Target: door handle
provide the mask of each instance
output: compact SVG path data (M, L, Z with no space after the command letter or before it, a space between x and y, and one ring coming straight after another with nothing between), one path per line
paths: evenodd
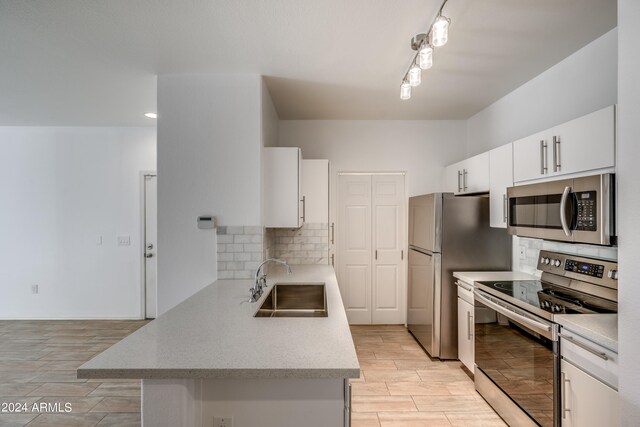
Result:
M465 169L463 169L463 191L467 192L467 179L468 171Z
M544 140L540 140L540 158L541 172L539 172L543 175L547 173L547 164L546 157L547 145L545 141Z
M561 170L560 151L560 137L554 135L553 140L553 154L554 168L554 172L557 172Z
M152 243L148 243L146 246L147 251L148 250L152 250L154 246Z
M303 224L306 220L306 196L303 196L301 200L300 200L302 203L302 215L301 217Z
M503 221L506 225L508 219L507 216L507 197L505 193L503 196Z
M335 242L335 238L334 240L335 234L334 235L335 229L335 223L332 222L331 225L331 244L334 244Z
M145 258L151 258L153 257L153 253L146 253L144 254Z
M607 354L603 352L598 351L576 340L571 336L565 334L559 333L558 334L559 336L567 341L572 343L578 346L600 358L606 361L608 358Z
M569 195L571 191L571 187L567 186L564 190L562 196L560 206L560 213L561 225L564 232L567 237L571 237L571 231L567 222L565 213L566 205Z
M567 412L571 412L571 410L566 407L566 388L565 384L570 382L570 380L566 378L566 376L565 372L561 372L561 397L562 415L562 419L566 419L566 414Z

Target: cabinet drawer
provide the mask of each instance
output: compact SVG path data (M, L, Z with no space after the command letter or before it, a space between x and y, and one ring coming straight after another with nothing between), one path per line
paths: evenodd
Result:
M472 305L474 304L473 285L471 285L458 279L455 281L458 291L457 290L458 296L467 302Z
M560 338L562 358L579 367L601 381L617 390L618 386L618 354L578 335L562 327Z

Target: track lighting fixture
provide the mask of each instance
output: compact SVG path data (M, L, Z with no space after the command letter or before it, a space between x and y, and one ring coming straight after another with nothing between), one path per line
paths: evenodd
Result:
M408 69L403 78L401 86L401 92L400 99L405 100L411 99L411 86L418 86L421 82L421 76L422 70L429 70L433 65L434 48L442 47L448 42L448 31L451 20L442 14L443 9L448 0L444 0L428 32L419 34L413 37L411 41L411 48L416 51Z

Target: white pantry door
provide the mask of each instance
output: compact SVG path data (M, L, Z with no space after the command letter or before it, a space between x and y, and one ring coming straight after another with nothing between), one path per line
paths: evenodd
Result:
M405 217L404 174L340 174L338 180L338 199L336 228L337 234L337 275L348 319L351 324L401 324L405 322L405 294L406 283L404 270L405 244Z
M404 175L374 175L372 183L372 237L374 254L372 279L373 301L372 324L397 324L404 323L405 313L405 276L403 267L405 254L405 202Z
M372 319L371 312L371 261L372 257L371 244L371 175L339 175L337 224L338 238L337 269L338 281L349 322L353 324L370 324Z
M145 318L156 318L157 314L157 212L157 176L149 174L144 177L145 231L144 253L145 281Z

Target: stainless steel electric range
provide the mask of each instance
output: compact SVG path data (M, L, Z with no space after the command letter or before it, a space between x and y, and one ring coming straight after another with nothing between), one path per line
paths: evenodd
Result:
M477 282L474 290L475 304L475 319L482 319L482 323L475 322L475 387L510 426L560 426L560 356L558 336L559 325L553 320L557 314L586 313L617 313L617 263L613 262L546 251L541 251L537 268L542 271L541 279L491 282Z

